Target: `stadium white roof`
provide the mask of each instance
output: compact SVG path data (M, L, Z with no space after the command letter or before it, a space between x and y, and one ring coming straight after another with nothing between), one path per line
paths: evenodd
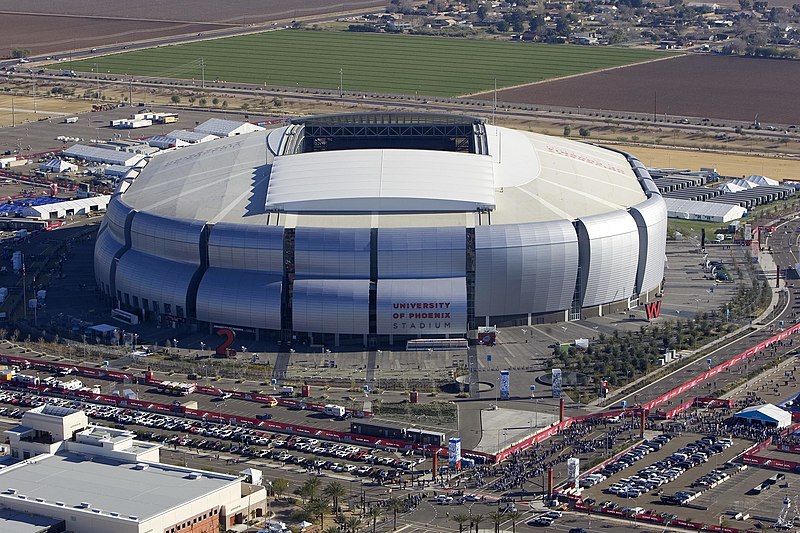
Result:
M4 487L16 489L16 494L0 493L0 506L6 498L18 500L18 495L25 495L34 508L62 503L76 513L84 512L102 515L111 525L116 520L146 521L171 509L233 484L238 484L239 480L234 476L204 472L199 477L189 476L191 470L157 463L148 463L148 469L139 469L136 464L120 462L98 456L88 457L82 454L67 452L54 455L40 455L26 463L22 463L0 470L0 482ZM83 502L90 504L90 508L80 508Z
M144 156L140 154L126 152L92 146L76 144L62 152L64 156L91 162L103 163L115 165L132 166L144 158Z
M791 413L780 408L772 404L766 404L759 406L751 406L740 411L733 416L736 418L765 423L774 424L779 428L787 427L791 425L792 419Z
M274 161L267 194L266 204L268 208L296 212L317 211L332 212L359 212L472 211L484 207L494 207L494 181L491 157L471 154L417 150L413 151L396 149L364 149L281 156Z
M668 217L673 218L692 220L715 222L727 222L739 219L746 215L747 210L740 206L736 205L670 198L664 197L667 207Z
M357 228L381 227L472 226L489 222L476 209L487 205L491 210L491 224L507 224L576 218L624 210L645 200L645 195L626 158L617 152L561 138L485 125L487 154L436 150L389 148L348 149L275 155L287 139L281 140L288 126L189 146L152 158L121 199L126 205L160 216L208 221L263 225L276 222L275 210L283 210L279 223L294 226Z
M206 121L194 128L195 132L211 134L221 137L229 137L264 130L264 128L247 122L236 121L214 118Z

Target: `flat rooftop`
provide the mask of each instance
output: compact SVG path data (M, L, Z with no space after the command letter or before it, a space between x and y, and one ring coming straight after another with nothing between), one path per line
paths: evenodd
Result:
M0 509L0 530L4 533L39 533L63 521L48 517L16 511L9 509Z
M145 521L169 510L240 481L234 476L203 472L197 479L192 479L192 470L160 464L145 463L148 467L143 469L135 463L118 462L108 459L67 452L54 455L39 456L29 461L0 470L0 506L7 500L18 500L21 496L42 506L61 506L79 512L97 513L98 508L103 516L113 516L121 520ZM88 503L90 508L82 508L82 503Z

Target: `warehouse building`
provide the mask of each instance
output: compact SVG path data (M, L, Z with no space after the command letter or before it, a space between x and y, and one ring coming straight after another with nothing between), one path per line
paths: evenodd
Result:
M264 128L250 123L216 118L212 118L195 127L194 130L197 133L213 135L217 137L231 137L264 130Z
M76 144L63 151L62 155L65 157L70 157L78 160L95 163L126 166L133 166L145 157L140 154L99 147Z
M668 217L689 220L695 220L704 222L725 223L740 219L747 215L747 210L743 207L736 205L670 198L664 198L667 209Z
M66 200L55 198L43 198L43 200L53 200L46 202L39 202L35 201L27 202L27 205L22 206L21 213L23 217L43 220L62 219L74 216L85 215L96 212L101 212L106 210L111 199L111 195L99 195L90 197L71 200Z
M203 327L222 324L287 340L373 345L415 338L474 335L480 325L517 325L572 320L626 310L651 300L661 291L665 259L666 205L642 163L624 153L564 139L492 126L472 117L391 113L307 117L268 131L257 131L184 148L152 159L124 193L113 198L97 239L94 276L107 300L146 319L188 322Z
M239 477L168 465L159 462L160 445L137 441L131 431L90 425L84 411L48 405L26 411L19 426L6 431L13 455L19 462L0 471L0 506L9 513L23 513L30 518L16 517L12 514L0 515L0 525L9 524L21 531L40 531L30 528L31 517L48 527L45 531L78 531L82 533L166 533L218 531L263 515L266 498L265 487L244 483ZM16 531L10 527L2 531Z

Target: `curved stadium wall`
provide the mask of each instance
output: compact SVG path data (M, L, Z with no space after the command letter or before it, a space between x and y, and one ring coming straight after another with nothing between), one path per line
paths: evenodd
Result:
M288 143L289 131L298 125L312 131L308 122L185 148L153 158L133 184L112 199L97 239L94 261L97 284L109 302L149 320L194 323L201 327L232 326L285 340L311 337L318 343L384 343L412 338L462 336L484 325L508 326L571 320L625 310L654 298L661 289L665 262L666 206L642 164L627 154L569 141L485 126L481 121L470 119L472 129L509 138L503 163L498 163L491 143L469 149L469 157L493 158L494 199L473 208L452 208L465 202L446 190L430 192L423 210L397 208L404 203L360 198L357 211L346 208L348 198L316 199L301 205L324 205L321 210L270 205L272 167L278 158L304 158L308 152ZM606 194L602 175L581 177L576 163L560 160L550 168L546 159L572 153L581 164L599 164L626 188L630 205L614 203L612 186ZM537 189L524 190L527 157L535 157L539 165ZM405 142L400 158L424 152L424 138ZM350 145L325 152L347 168ZM382 139L355 153L390 150L394 141ZM587 188L575 202L558 187ZM374 201L390 210L365 212L362 206ZM408 115L379 118L391 124L409 122ZM346 124L374 120L344 115ZM416 123L446 119L415 116ZM328 167L311 167L307 170L325 174ZM393 177L382 175L388 189ZM294 175L284 172L281 179L292 180ZM515 140L524 143L512 153ZM534 151L523 145L530 138Z

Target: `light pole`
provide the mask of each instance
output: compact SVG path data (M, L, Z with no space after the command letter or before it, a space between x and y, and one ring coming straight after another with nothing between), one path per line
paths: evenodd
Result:
M341 67L339 70L340 75L339 94L340 99L343 98L343 70Z

